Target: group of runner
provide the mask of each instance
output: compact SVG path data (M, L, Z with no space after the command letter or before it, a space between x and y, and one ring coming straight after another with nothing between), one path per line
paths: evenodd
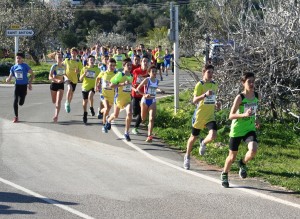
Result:
M71 113L71 104L78 81L82 81L83 113L82 121L86 124L88 120L88 104L91 116L95 116L94 101L94 96L96 92L100 91L100 104L98 110L98 117L103 123L102 132L107 134L111 127L111 123L114 119L118 118L120 110L126 109L126 119L124 136L127 141L131 141L129 132L132 116L136 117L136 121L132 133L139 134L139 127L140 123L146 120L149 113L149 120L147 142L152 142L153 136L152 132L156 110L156 93L158 89L159 80L156 79L157 67L164 70L163 66L157 64L152 58L150 59L142 44L137 51L144 51L140 54L133 53L131 59L128 54L121 53L121 48L117 47L114 54L103 53L101 54L91 51L86 58L79 56L79 50L75 48L70 49L70 54L65 57L61 51L56 51L55 58L56 63L52 65L49 74L51 98L55 108L53 121L57 123L64 91L64 84L68 85L65 104L65 109L67 113ZM27 83L31 90L31 83L34 76L32 70L27 64L23 62L24 54L18 53L16 57L16 64L11 69L7 82L9 82L14 76L16 80L15 99L14 103L15 115L13 122L18 122L18 99L20 98L19 105L23 105L27 91ZM113 105L114 107L113 113L109 114ZM32 76L28 78L28 73ZM156 57L156 52L153 56ZM101 56L100 60L97 58Z
M256 130L260 126L257 113L258 103L260 96L254 89L255 75L250 72L243 74L241 80L244 90L236 96L229 114L229 118L232 122L229 137L230 135L229 146L229 153L226 159L223 170L221 174L221 183L223 187L228 188L229 186L228 174L232 164L236 159L239 146L242 140L247 144L248 150L244 157L238 161L239 171L239 175L242 179L247 177L247 169L246 164L255 157L257 151L258 145ZM183 165L186 170L190 169L190 154L200 132L204 128L208 129L208 134L205 138L200 140L199 154L204 156L207 144L217 138L217 125L215 117L215 110L221 106L217 101L216 97L218 89L218 85L213 79L214 66L209 64L203 68L202 72L203 76L201 81L196 84L194 91L193 103L197 105L197 107L192 118L192 132L188 140Z
M132 116L137 117L132 133L139 134L138 130L140 123L145 121L149 116L147 142L152 142L152 134L156 110L156 93L158 89L159 81L156 77L158 69L163 69L160 61L152 62L147 53L135 54L131 58L122 56L120 48L116 48L116 53L113 57L108 54L102 54L100 64L96 64L97 57L91 54L85 59L78 59L78 51L75 47L70 50L71 56L63 59L63 53L56 52L56 62L51 68L49 76L52 101L55 105L55 110L53 121L57 122L64 91L64 82L68 88L65 106L67 114L71 111L71 103L78 80L82 81L83 113L83 122L87 124L87 106L89 102L91 116L95 116L94 103L93 99L95 92L99 91L101 100L98 112L98 118L102 118L102 132L107 134L111 127L111 122L118 117L121 109L126 109L125 131L124 136L127 141L131 141L129 132ZM239 146L242 140L248 144L248 151L243 159L239 160L239 174L242 179L247 177L246 163L254 158L258 147L256 129L259 125L257 118L257 111L259 96L254 90L255 77L253 73L245 73L241 79L244 89L234 100L229 116L232 121L230 134L229 149L229 154L225 162L223 171L221 175L222 186L229 188L228 173L232 164L236 159ZM214 65L205 65L202 72L204 78L195 85L193 103L197 105L192 121L192 132L188 140L183 166L186 170L190 169L190 154L200 132L206 127L209 131L205 138L200 140L199 155L205 155L206 145L217 137L217 126L214 112L219 106L216 98L218 86L213 79ZM24 105L27 88L31 90L31 85L34 75L31 69L23 60L23 54L18 53L16 57L16 64L11 68L9 77L5 80L9 82L15 76L14 108L15 116L13 122L18 122L18 105ZM160 46L154 56L159 58ZM111 107L114 106L114 112L110 114Z

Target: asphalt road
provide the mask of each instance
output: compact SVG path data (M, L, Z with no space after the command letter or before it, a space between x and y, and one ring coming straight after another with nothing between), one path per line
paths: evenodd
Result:
M173 150L158 139L154 139L153 145L145 142L146 134L145 126L141 136L131 135L132 140L129 144L122 137L124 126L124 114L117 119L108 134L100 132L102 126L96 117L88 116L88 125L82 124L82 113L80 84L77 88L71 107L71 113L67 114L62 108L58 124L52 123L54 107L50 99L49 85L34 85L33 90L28 93L24 106L20 107L20 123L15 124L11 122L13 117L13 85L0 85L0 218L125 218L254 218L300 218L300 202L299 195L269 185L257 179L249 179L241 180L235 174L231 175L231 188L227 189L221 187L219 178L221 170L193 160L191 170L187 171L182 168L183 154L179 151ZM169 93L172 93L172 80L170 75L159 85ZM185 88L192 82L182 74L181 81ZM99 104L98 94L95 98L95 105Z

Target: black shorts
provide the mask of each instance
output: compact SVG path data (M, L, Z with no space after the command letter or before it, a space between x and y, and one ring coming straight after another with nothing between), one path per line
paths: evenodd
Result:
M86 98L87 100L90 92L96 93L95 92L94 88L93 87L91 90L87 91L82 91L82 96L85 101Z
M255 142L259 142L257 140L256 132L255 131L252 131L248 132L245 136L235 137L231 137L230 140L229 145L229 149L232 151L238 151L238 148L241 142L242 139L245 143L253 142L251 141Z
M140 105L142 97L133 97L132 100L133 112L133 116L135 117L141 113L141 109Z
M156 66L157 69L161 69L159 68L164 67L164 63L157 63Z
M76 87L77 84L74 84L74 83L70 81L66 83L70 85L71 85L73 93L74 91L75 93Z
M64 83L51 83L50 87L50 91L51 90L53 91L64 90Z
M210 121L212 122L208 122L206 125L206 128L209 130L213 130L217 131L217 126L216 121ZM197 128L192 127L192 135L195 136L199 136L200 134L200 129L195 129Z

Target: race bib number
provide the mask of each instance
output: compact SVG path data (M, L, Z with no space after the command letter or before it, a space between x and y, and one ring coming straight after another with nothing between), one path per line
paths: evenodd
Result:
M57 76L63 76L65 74L65 70L63 69L58 69L57 72Z
M144 77L138 76L137 77L136 84L140 84L142 82L143 78Z
M216 95L212 94L214 95L206 96L204 99L204 104L215 104L216 102Z
M110 82L108 81L103 80L102 85L103 89L110 90L111 90L113 89L109 87Z
M23 72L21 71L15 71L15 76L17 80L23 80Z
M88 69L86 76L88 78L95 78L95 72L93 71L89 71Z
M244 104L244 112L245 112L250 109L252 110L252 112L251 116L255 115L257 110L257 103L247 103L249 104Z
M128 85L124 85L123 88L123 92L131 92L132 85L130 84L126 84Z
M148 92L150 95L151 96L156 96L156 87L152 87L150 86L148 90Z

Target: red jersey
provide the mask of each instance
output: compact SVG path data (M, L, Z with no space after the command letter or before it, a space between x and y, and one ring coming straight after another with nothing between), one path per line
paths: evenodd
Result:
M135 69L132 74L133 74L133 78L132 85L133 88L137 88L140 83L147 77L148 77L148 75L147 70L142 70L141 67L139 67ZM138 94L134 91L132 89L131 93L132 97L136 97L141 98L144 96L140 94ZM143 92L144 92L144 87L142 87L140 91Z
M131 72L132 74L134 70L140 67L140 65L133 65L132 63L132 67Z

